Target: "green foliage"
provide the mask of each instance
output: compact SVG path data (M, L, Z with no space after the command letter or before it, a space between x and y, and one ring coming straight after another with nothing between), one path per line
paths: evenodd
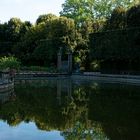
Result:
M60 47L62 47L65 53L67 49L69 49L73 50L75 47L75 28L74 21L65 17L58 17L56 18L52 18L52 19L34 26L28 31L27 32L21 42L16 45L13 51L16 52L16 56L18 56L18 58L22 59L23 62L27 64L27 63L31 65L51 65L51 63L55 64L56 65L57 60L57 55L56 55L59 48ZM35 62L30 62L33 61Z
M22 23L20 19L16 18L12 18L8 21L7 28L8 26L7 31L8 33L11 41L15 41L19 40L20 30L20 29L22 25Z
M140 5L138 5L131 7L127 12L127 26L130 27L136 27L140 26Z
M0 25L0 41L5 42L19 42L22 36L23 37L24 35L27 31L32 26L30 22L28 21L23 22L18 18L11 18L7 23L1 24Z
M122 29L126 28L126 23L127 25L126 20L126 10L122 7L118 6L120 7L116 7L111 14L110 18L108 19L107 24L104 28L106 29L104 30L111 30L118 29Z
M36 24L38 24L49 21L55 18L57 18L57 16L53 14L49 13L51 14L48 14L40 15L36 21Z
M90 59L93 60L98 60L103 62L104 63L108 63L108 64L110 71L113 69L117 71L117 70L122 71L128 70L131 71L139 71L140 67L139 68L140 58L139 34L140 28L131 28L133 29L129 29L110 31L99 33L93 34L92 33L90 37L91 37ZM107 66L105 66L104 69L107 69Z
M1 70L10 69L19 69L20 65L20 62L16 59L18 58L12 57L2 57L0 60L0 68Z
M66 0L64 4L62 5L63 9L64 10L60 12L61 17L62 16L66 16L66 17L74 19L75 23L76 21L77 26L81 26L79 25L86 20L89 20L93 18L93 14L91 9L92 7L93 6L89 4L93 4L88 0L87 2L84 0L80 1L78 0L74 1L76 0Z
M83 81L72 81L66 78L61 79L55 78L58 80L44 80L46 81L39 80L27 81L15 86L15 90L16 98L7 102L4 104L0 105L0 119L7 123L11 126L15 126L23 122L34 122L39 130L59 130L64 137L68 140L81 140L85 138L90 140L95 139L99 140L114 139L120 139L127 138L131 139L135 138L139 138L140 134L139 133L140 110L139 109L140 102L139 101L140 96L139 93L140 87L135 85L117 84L110 84L102 82L97 83L97 82L89 80ZM57 94L57 87L60 88L59 85L62 87L61 94ZM67 91L67 88L71 90L70 96ZM8 96L12 98L12 94Z
M98 128L97 128L93 130L93 128L85 128L85 126L80 122L76 122L76 123L72 129L68 129L68 130L63 132L62 135L63 137L64 135L65 140L73 140L71 139L78 140L95 140L93 139L102 140L109 140L101 130L99 132Z
M122 7L121 6L127 9L132 6L132 5L136 3L135 1L125 0L103 0L105 1L101 0L96 0L93 2L95 6L94 10L95 12L95 17L104 18L108 18L111 14L114 9L114 8L118 7Z
M54 65L56 64L57 60L57 51L59 46L58 45L62 42L58 43L57 44L57 40L40 40L42 41L38 42L38 44L36 48L34 49L33 53L33 57L36 61L45 66L49 66L53 64Z
M112 12L115 7L122 6L126 8L128 8L132 6L132 5L136 3L136 1L124 0L92 0L81 0L83 1L75 0L66 0L64 4L62 5L63 9L60 13L60 15L61 15L74 19L75 21L78 25L86 20L97 19L105 19L110 16Z
M40 39L45 38L46 34L45 33L45 25L43 24L38 24L40 25L33 26L28 30L22 38L21 42L19 42L14 46L12 50L13 50L13 52L23 63L23 64L27 63L25 64L30 64L33 59L31 58L33 58L32 54L34 50L37 46L37 43Z
M11 42L7 42L9 41L5 42L0 42L0 55L1 57L6 56L8 56L12 54L12 49L15 43Z
M8 39L7 36L8 38L7 32L6 34L7 27L7 23L1 24L0 22L0 41L2 42Z
M93 61L94 59L102 62L101 65L101 69L106 72L108 71L114 73L120 73L123 71L127 71L132 74L139 73L140 67L139 68L140 60L140 40L139 36L140 34L140 30L139 26L140 26L139 18L140 14L139 9L140 11L140 6L138 6L140 5L134 6L129 9L125 10L122 6L120 7L115 8L110 17L103 28L103 32L92 34L90 36L90 41L91 45L90 52L90 60Z
M11 18L8 22L7 24L6 31L5 31L9 41L18 42L21 38L27 31L31 26L31 23L27 21L23 22L18 18Z
M3 56L7 56L11 55L16 54L16 50L14 50L14 46L19 42L21 41L21 38L23 38L25 34L31 27L32 26L30 22L27 21L23 22L19 19L17 18L12 18L7 22L9 23L0 24L0 55Z
M95 61L91 62L90 66L90 70L93 71L100 71L100 62L96 60L93 60Z
M116 29L122 29L126 27L126 14L125 9L127 9L137 2L136 1L124 0L98 0L81 0L83 1L75 0L66 0L64 4L62 5L63 9L60 13L61 16L66 16L66 17L74 19L76 25L75 29L76 28L78 33L76 35L75 33L76 41L76 47L74 51L74 56L75 58L79 58L81 62L81 66L88 67L85 65L90 65L88 61L89 44L89 34L95 32L101 32L105 30ZM107 19L107 23L106 21Z
M99 42L103 44L98 48L94 49L89 47L90 45L89 34L96 32L97 37L99 32L105 32L109 30L119 30L117 34L125 34L125 31L119 29L124 29L127 27L131 28L136 27L140 25L140 11L139 13L140 5L133 6L140 1L134 0L133 1L127 0L76 0L66 0L64 4L62 5L63 9L60 13L60 18L52 14L48 14L40 15L36 21L36 24L32 26L32 24L27 21L23 22L17 18L12 18L6 23L0 25L0 56L6 56L13 55L20 59L23 65L34 65L47 66L56 65L57 59L57 53L60 47L62 48L63 56L66 60L66 52L70 49L73 53L73 57L78 59L80 62L80 66L89 69L94 57L95 60L103 59L106 61L107 59L114 60L114 59L118 60L126 55L126 59L131 58L127 55L129 51L133 58L132 52L136 52L136 56L138 56L139 47L139 32L133 34L135 35L131 38L129 32L127 36L123 35L120 38L119 35L111 35L110 33L102 36L101 38L99 34L100 41ZM91 61L89 61L89 51L91 55ZM135 46L133 50L131 47ZM125 49L124 46L128 46ZM76 61L74 58L74 64ZM95 44L97 43L95 39ZM134 56L134 59L133 60L137 57ZM132 46L128 45L131 44Z

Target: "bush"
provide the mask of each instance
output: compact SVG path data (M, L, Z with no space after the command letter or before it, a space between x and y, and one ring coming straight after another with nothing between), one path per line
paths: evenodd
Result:
M12 57L5 57L7 56L0 58L0 70L4 70L9 69L7 70L12 69L19 69L20 65L20 62L16 59L18 58Z
M90 70L93 71L100 71L100 62L96 60L94 60L90 65Z

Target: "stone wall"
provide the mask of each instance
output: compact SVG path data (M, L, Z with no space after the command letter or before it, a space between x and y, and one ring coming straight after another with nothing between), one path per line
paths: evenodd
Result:
M10 83L0 83L0 94L3 93L7 92L15 90L14 89L14 83L12 82Z

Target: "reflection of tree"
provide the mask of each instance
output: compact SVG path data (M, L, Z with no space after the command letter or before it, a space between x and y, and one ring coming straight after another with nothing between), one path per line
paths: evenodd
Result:
M61 133L62 137L63 135L66 140L93 140L94 137L94 139L103 140L107 140L107 139L101 130L100 128L100 131L96 131L99 130L99 127L96 127L96 129L93 129L93 125L92 124L88 119L88 108L89 98L89 94L87 94L87 88L82 86L78 86L76 85L73 92L73 97L71 101L72 102L66 102L68 103L65 109L67 109L67 113L66 111L65 114L73 114L70 116L74 115L75 120L73 120L74 123L72 128L70 128ZM95 83L92 87L95 90L97 86Z
M96 126L96 128L95 130L92 126L91 128L87 128L84 126L85 125L79 122L76 122L76 123L73 128L69 129L68 129L60 134L63 136L65 136L63 137L67 140L108 140L108 139L104 134L101 129L100 132L98 129L100 128Z
M0 117L4 119L3 120L7 121L10 125L16 125L20 123L22 121L28 122L30 121L34 121L38 127L38 128L46 130L55 129L64 130L64 129L72 127L75 121L80 120L82 115L83 117L83 122L88 119L87 118L87 105L88 97L84 90L80 87L74 89L72 96L65 95L65 91L62 91L62 97L61 95L62 105L58 105L57 100L56 102L57 97L56 92L56 86L51 87L50 85L49 88L44 86L38 87L38 82L36 88L34 84L30 86L30 84L16 87L16 91L17 97L15 101L14 102L10 102L2 106L2 110L0 110Z
M140 124L140 114L139 91L139 87L135 86L115 84L100 84L100 87L99 94L94 95L90 96L89 111L89 116L88 118L95 121L100 122L105 133L110 139L114 140L118 140L118 139L122 140L125 139L129 140L134 139L136 140L139 139L139 132L140 126L137 124Z
M72 94L69 96L64 89L61 92L61 104L58 104L57 100L56 87L55 83L53 86L44 85L40 87L30 84L24 84L15 88L16 94L16 100L7 103L2 105L0 111L0 119L7 121L8 124L12 126L18 125L22 121L28 122L32 121L35 122L38 128L44 130L61 130L64 137L69 140L71 137L84 138L89 139L93 137L96 138L105 139L106 136L112 140L123 139L123 138L130 139L134 138L135 140L139 136L139 132L140 128L138 124L140 124L140 118L139 87L134 86L129 86L109 84L98 84L94 82L93 83L83 84L72 84Z

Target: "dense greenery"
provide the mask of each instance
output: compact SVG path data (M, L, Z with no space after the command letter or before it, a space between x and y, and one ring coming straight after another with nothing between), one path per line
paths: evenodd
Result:
M140 11L140 6L138 5L139 6L134 6L128 10L126 11L123 7L119 7L115 9L114 10L107 22L103 31L104 32L100 32L96 33L90 35L91 44L90 45L90 50L91 50L90 54L91 60L95 59L101 62L101 71L103 72L120 73L125 72L134 74L137 73L139 74L140 68L140 25L139 18L140 14L139 9Z
M63 9L60 13L60 18L50 13L48 14L40 15L37 19L35 24L33 25L28 21L23 22L17 18L12 18L7 22L0 24L0 56L8 56L12 54L16 57L21 61L23 65L35 66L39 66L56 67L57 59L57 53L61 46L63 55L63 60L67 59L66 53L70 49L73 53L73 63L75 67L78 63L83 70L89 70L94 71L98 70L103 67L106 69L107 65L112 65L112 63L121 67L126 63L127 64L126 69L130 68L135 71L135 67L139 64L140 60L139 47L139 39L140 13L140 8L139 1L135 0L132 1L128 0L108 0L104 1L100 0L66 0L64 4L62 5ZM98 65L98 69L92 65ZM88 35L93 33L90 37L90 39ZM96 37L98 41L94 41ZM96 61L99 64L95 64Z
M18 56L22 61L23 62L27 64L48 66L52 64L52 65L56 65L57 59L57 53L59 49L59 47L62 47L65 52L67 48L74 49L74 37L75 33L74 26L74 21L65 17L56 17L52 16L52 18L48 18L48 20L45 19L45 22L38 23L37 25L31 27L29 31L27 32L26 33L22 39L22 41L17 44L14 48L14 52L16 52L16 56Z
M116 7L117 7L121 5L125 8L129 8L131 6L136 3L136 1L124 0L92 0L66 0L64 4L62 5L63 9L60 13L60 15L68 17L74 19L77 24L79 25L87 20L104 19L109 17L112 12L115 6Z
M140 41L139 43L140 37L140 28L134 28L130 29L118 30L112 31L99 33L93 34L91 36L91 60L93 59L97 59L101 64L101 71L106 73L107 72L117 73L124 72L136 73L136 72L140 71ZM101 41L102 39L102 43Z

